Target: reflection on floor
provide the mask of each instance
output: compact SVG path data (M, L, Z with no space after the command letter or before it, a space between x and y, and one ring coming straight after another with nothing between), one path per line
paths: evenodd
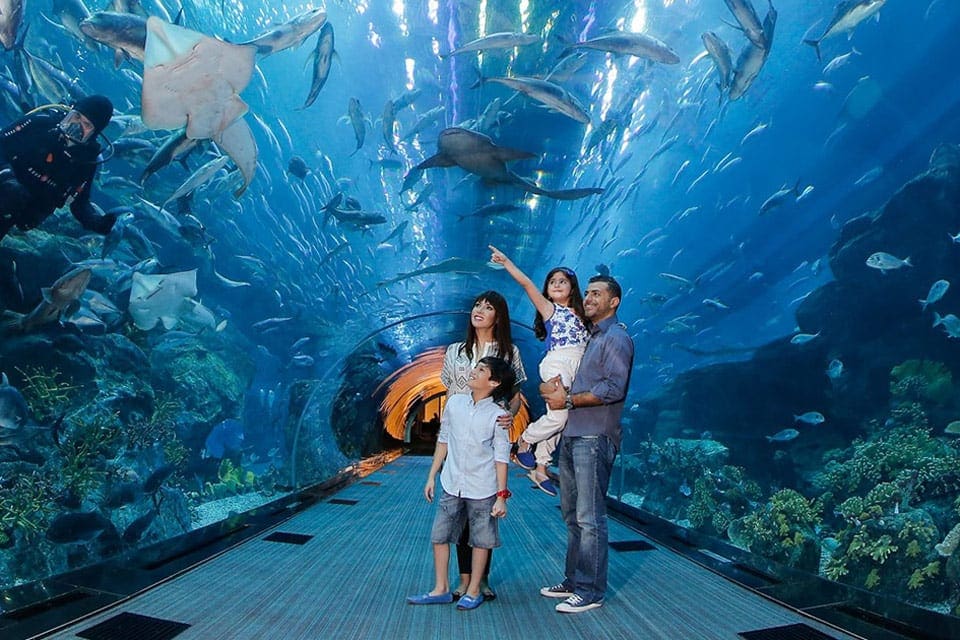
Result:
M682 640L738 639L738 633L801 623L837 639L853 638L752 593L658 545L646 550L640 535L619 522L610 520L610 542L625 543L622 550L611 549L608 598L602 608L576 615L555 613L556 602L539 596L539 588L561 580L566 533L557 508L559 501L532 487L521 469L511 468L509 514L501 524L502 547L495 552L491 581L499 597L473 611L461 612L452 605L414 606L405 604L405 596L430 590L433 578L429 533L434 507L423 500L422 489L430 458L405 456L287 521L273 533L293 534L278 542L265 540L267 533L244 543L194 569L114 607L76 623L48 637L73 638L123 612L190 625L176 636L177 640L417 638L617 638Z

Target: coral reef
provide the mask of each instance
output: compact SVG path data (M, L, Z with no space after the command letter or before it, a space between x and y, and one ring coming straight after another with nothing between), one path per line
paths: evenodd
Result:
M924 400L939 405L945 404L953 399L954 387L950 370L941 362L914 359L906 361L894 367L891 372L890 391L893 402L898 403Z
M750 550L793 566L815 571L819 561L819 546L817 540L817 530L821 522L822 505L819 499L810 500L793 489L784 489L773 494L765 505L740 520L736 529L739 540Z

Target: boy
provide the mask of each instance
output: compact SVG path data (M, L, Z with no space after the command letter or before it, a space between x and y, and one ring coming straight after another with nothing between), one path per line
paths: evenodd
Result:
M456 544L465 523L469 517L472 554L472 571L467 592L459 599L458 610L476 609L483 601L480 584L491 549L500 546L497 518L506 517L506 501L511 495L507 488L507 477L510 447L507 431L497 425L497 418L505 411L501 405L509 402L514 390L515 374L508 362L496 357L483 357L469 374L468 384L471 394L456 394L447 399L435 452L424 491L427 502L433 502L436 475L443 465L440 479L442 490L431 533L435 573L435 588L428 593L407 597L409 604L444 604L454 601L449 586L449 568L450 544Z

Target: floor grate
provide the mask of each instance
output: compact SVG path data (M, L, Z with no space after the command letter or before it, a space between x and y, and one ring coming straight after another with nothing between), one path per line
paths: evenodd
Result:
M334 504L352 506L356 505L358 502L357 500L332 498L334 499L327 500L330 504Z
M627 540L625 541L618 541L610 542L609 547L619 552L634 551L645 551L656 550L655 546L643 540Z
M837 640L832 636L828 635L806 624L798 623L788 625L744 632L739 632L738 635L745 640Z
M303 545L315 536L284 532L274 532L262 539L266 541Z
M79 631L75 635L88 640L170 640L191 626L189 624L131 613L124 612L86 629Z

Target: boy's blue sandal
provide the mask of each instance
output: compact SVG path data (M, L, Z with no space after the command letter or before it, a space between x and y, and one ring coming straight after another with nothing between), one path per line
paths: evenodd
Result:
M481 605L484 601L484 598L482 594L475 597L465 594L460 599L457 605L457 610L470 610L475 609Z
M518 465L527 470L532 470L536 468L536 458L532 451L524 451L522 452L517 452L515 456Z
M406 600L408 604L418 605L441 604L448 604L454 601L452 593L448 592L443 594L433 595L426 593L418 595L408 596Z

